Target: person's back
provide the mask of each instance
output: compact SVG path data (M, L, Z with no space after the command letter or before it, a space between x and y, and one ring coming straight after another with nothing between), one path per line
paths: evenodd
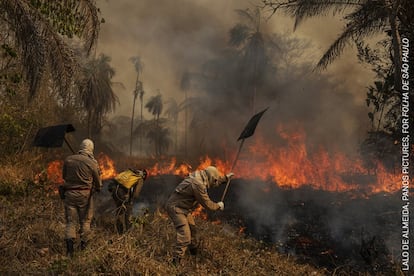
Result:
M63 170L63 177L65 180L65 188L69 189L74 188L87 188L91 189L94 179L94 175L96 179L96 173L98 169L96 162L87 156L82 154L77 154L69 156L65 159Z
M131 169L131 168L118 174L108 185L108 191L112 193L113 198L117 207L116 212L116 227L119 234L121 234L128 230L131 226L132 205L135 199L137 199L143 186L145 180L147 176L147 172L144 168L144 170Z
M80 225L79 231L81 242L81 249L85 248L90 238L90 226L93 215L93 203L92 196L94 191L100 192L102 185L100 176L100 172L98 164L93 155L94 145L90 139L86 139L81 142L79 153L67 157L64 162L62 173L64 181L64 199L66 226L65 233L65 238L67 249L67 255L72 256L74 252L74 244L77 235L76 226L76 220Z

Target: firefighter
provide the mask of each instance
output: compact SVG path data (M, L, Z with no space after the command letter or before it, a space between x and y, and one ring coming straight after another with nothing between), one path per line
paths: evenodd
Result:
M63 166L62 174L64 181L63 187L64 193L64 203L66 224L65 237L68 256L72 257L74 252L74 243L76 239L76 226L78 220L79 224L80 247L82 251L85 249L91 236L91 222L93 215L93 201L92 196L94 192L99 192L102 187L102 183L98 163L94 157L93 153L94 149L94 145L93 141L89 139L82 140L78 154L69 155L65 160Z
M221 177L216 167L210 166L205 169L193 172L180 183L168 199L165 206L167 212L173 223L176 230L176 243L172 263L177 266L188 248L190 254L195 255L197 254L198 240L194 218L192 217L191 212L200 204L205 208L213 211L224 210L224 203L220 202L216 203L211 200L206 190L211 187L217 187L222 183L226 181L233 176L233 173L228 173L225 177Z
M131 225L131 218L133 203L134 201L139 195L145 180L147 177L147 170L128 169L120 173L108 184L108 189L111 193L117 207L116 210L116 227L119 234L123 233L129 229Z

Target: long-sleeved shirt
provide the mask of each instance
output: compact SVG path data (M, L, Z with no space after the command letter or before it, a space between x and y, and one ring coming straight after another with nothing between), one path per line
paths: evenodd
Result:
M65 181L64 185L65 189L93 189L99 191L102 187L102 183L99 171L99 167L97 161L91 158L86 154L80 153L78 154L70 155L65 159L62 172L62 176Z
M196 207L199 202L204 208L209 210L216 211L221 207L217 203L212 201L209 196L207 192L208 181L206 173L203 171L197 171L192 173L187 177L178 185L173 193L169 198L167 202L168 206L181 209L183 212L187 213Z

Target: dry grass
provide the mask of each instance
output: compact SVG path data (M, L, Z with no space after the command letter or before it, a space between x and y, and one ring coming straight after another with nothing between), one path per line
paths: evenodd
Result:
M238 234L238 230L228 225L215 225L207 221L197 220L201 239L201 253L196 256L187 256L179 267L175 267L170 264L172 248L175 240L175 233L172 224L165 214L158 210L139 218L130 231L123 235L118 235L114 230L112 216L102 216L95 224L94 230L96 234L93 241L85 251L77 251L73 259L65 257L63 203L54 195L35 190L29 197L0 197L0 275L7 275L244 275L327 275L326 271L309 266L296 263L294 259L279 254L261 243Z
M352 269L340 267L336 270L329 271L306 264L300 264L294 257L277 253L277 249L238 233L239 229L227 224L216 225L208 221L196 219L201 240L201 252L196 256L186 256L179 268L170 264L172 251L175 241L175 232L171 222L162 210L157 210L137 218L133 228L124 235L118 235L115 230L113 216L109 213L101 212L94 224L94 238L85 251L77 251L73 258L65 257L64 230L64 218L63 203L56 194L56 185L37 178L45 168L42 154L33 156L24 156L2 163L0 173L0 275L208 275L357 275L370 275L361 273L349 273ZM135 165L134 160L124 159L123 167ZM399 271L393 275L403 275Z

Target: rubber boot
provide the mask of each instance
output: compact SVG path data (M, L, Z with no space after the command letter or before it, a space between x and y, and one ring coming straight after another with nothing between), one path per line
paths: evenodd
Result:
M180 265L181 259L180 257L176 256L177 257L173 257L172 261L172 265L176 267L178 267Z
M188 247L189 253L192 255L197 255L198 251L198 246L199 242L198 239L197 230L195 226L196 225L190 225L191 237L191 243Z
M80 250L82 250L82 251L86 249L88 243L86 242L88 241L81 240L80 245Z
M74 253L74 240L73 238L71 239L65 239L67 252L67 256L69 257L73 257Z
M124 226L123 222L119 217L116 222L116 228L119 235L120 233L120 235L124 233Z
M197 255L198 251L198 247L196 245L192 244L191 243L188 247L189 251L190 254L194 256Z

